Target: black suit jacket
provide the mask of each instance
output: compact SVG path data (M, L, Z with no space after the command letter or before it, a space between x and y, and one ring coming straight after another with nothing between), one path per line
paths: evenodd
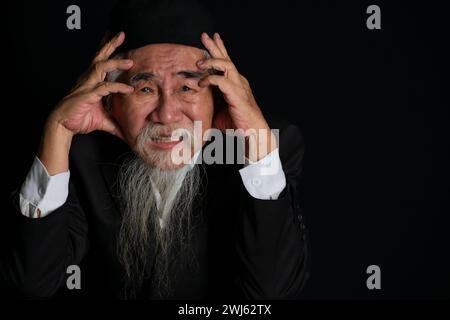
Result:
M194 208L197 217L192 244L197 263L195 267L187 265L173 267L171 280L173 292L170 297L175 299L210 298L228 298L277 299L298 297L307 277L307 242L300 201L300 178L304 148L302 136L296 127L289 126L280 132L279 152L288 185L277 200L257 200L246 191L238 171L243 166L221 164L205 165L201 191L197 197ZM84 296L123 297L124 271L118 260L116 252L116 241L121 220L116 181L121 159L130 151L127 145L112 135L97 133L76 136L71 146L69 195L65 205L43 218L31 219L22 215L18 208L18 192L13 193L10 209L14 211L14 236L11 240L10 251L2 262L0 269L9 286L21 295L35 298L57 296ZM149 251L145 281L138 297L157 298L150 282L155 254L155 249L152 245ZM66 289L67 267L74 264L81 266L82 290L70 290Z

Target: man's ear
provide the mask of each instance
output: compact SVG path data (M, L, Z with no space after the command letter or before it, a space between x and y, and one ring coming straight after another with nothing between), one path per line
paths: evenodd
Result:
M219 89L219 88L215 86L211 86L213 100L214 106L213 118L223 109L227 107L227 105L226 101L225 101L222 93Z
M106 112L111 113L112 107L112 94L109 94L109 95L102 97L102 101L103 107L106 111Z
M214 105L213 119L212 124L213 128L220 129L223 133L227 129L234 129L233 122L228 112L228 106L223 96L223 94L218 87L211 87L212 90Z
M102 98L102 103L104 108L108 113L112 113L113 109L113 106L118 103L120 103L120 101L113 101L119 98L117 93L112 93Z

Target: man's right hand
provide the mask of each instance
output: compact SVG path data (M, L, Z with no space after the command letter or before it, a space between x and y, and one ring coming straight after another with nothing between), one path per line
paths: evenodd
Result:
M126 59L108 59L118 46L123 43L125 35L121 32L104 45L95 57L88 72L78 82L69 95L63 98L47 119L38 156L50 175L68 171L68 156L73 135L80 133L89 133L96 130L102 130L123 138L120 128L114 120L103 107L102 98L112 93L130 94L135 88L122 83L104 81L107 73L116 70L129 70L132 66L134 61Z
M121 32L104 45L92 62L91 66L86 75L81 78L71 93L62 100L50 116L50 119L57 122L73 133L89 133L95 130L102 130L118 136L123 137L120 129L112 118L105 110L102 103L102 98L112 93L130 94L134 88L122 83L104 81L107 73L116 70L129 70L132 66L134 61L127 59L108 59L115 49L123 43L125 33Z

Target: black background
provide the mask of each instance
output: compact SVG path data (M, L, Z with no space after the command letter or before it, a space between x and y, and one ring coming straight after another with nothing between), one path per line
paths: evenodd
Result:
M444 102L443 68L444 48L449 39L446 22L449 16L442 5L428 1L413 3L409 1L308 1L275 1L270 3L234 1L204 1L216 16L218 28L238 69L249 79L258 102L268 118L282 118L300 126L306 141L304 202L312 250L312 275L303 294L307 299L450 298L450 232L448 200L448 101ZM16 2L3 5L2 113L3 161L2 169L4 196L21 184L31 164L38 145L43 124L48 113L67 92L91 60L105 31L111 1L54 1ZM381 290L367 290L366 285L366 267L373 264L381 266ZM381 7L382 30L368 30L366 9L372 3ZM66 8L73 3L81 7L81 30L68 30ZM1 245L8 247L8 236L15 231L8 227L8 212L1 212Z

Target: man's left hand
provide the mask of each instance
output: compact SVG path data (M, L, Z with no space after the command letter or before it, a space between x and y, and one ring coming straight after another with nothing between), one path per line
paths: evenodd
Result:
M209 51L211 58L200 60L197 64L199 68L204 70L213 69L221 71L224 75L210 75L203 78L199 81L199 87L205 87L212 85L217 86L223 94L227 107L219 111L215 116L213 120L213 126L223 131L226 129L240 129L245 133L252 129L256 131L257 135L248 137L254 141L259 152L248 154L248 147L246 151L247 156L251 161L255 161L259 160L275 149L276 145L274 137L259 107L256 102L247 79L239 73L229 56L222 40L219 34L215 33L212 39L206 33L202 33L201 38L203 44ZM259 129L264 129L266 134L259 136Z

